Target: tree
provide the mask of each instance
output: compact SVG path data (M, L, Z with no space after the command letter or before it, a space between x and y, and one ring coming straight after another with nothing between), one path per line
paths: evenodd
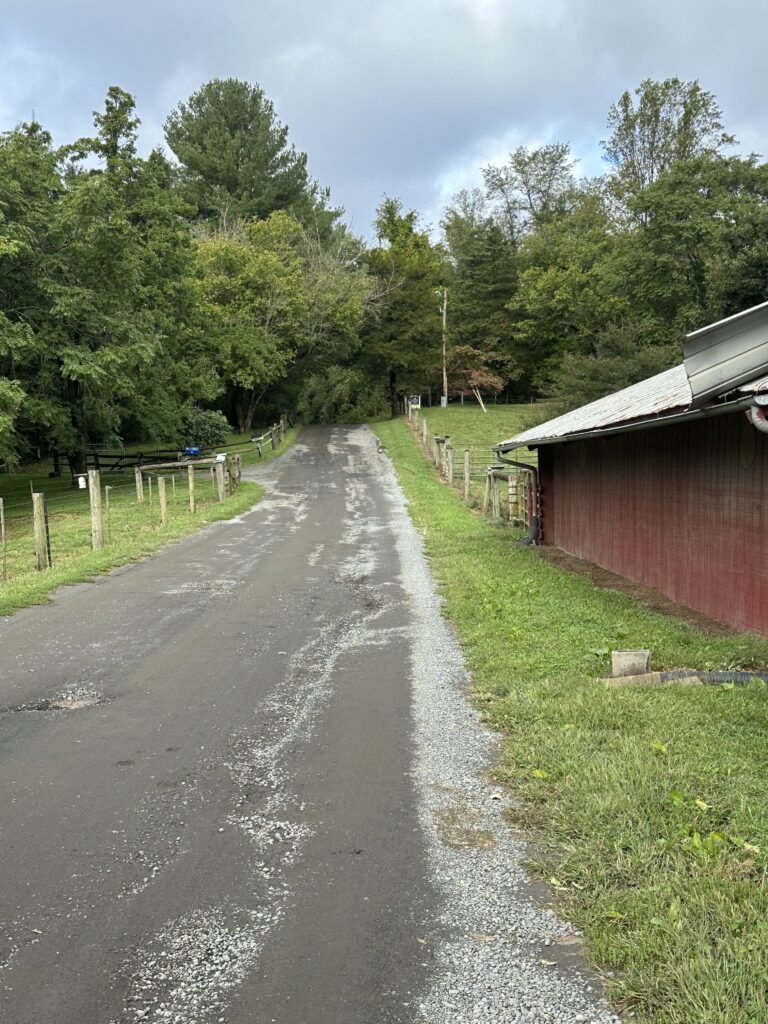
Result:
M277 119L273 105L259 86L231 78L226 80L214 79L204 85L170 114L164 124L166 141L181 164L183 181L188 196L202 219L217 221L223 228L238 220L267 217L277 210L290 210L326 232L340 212L329 208L329 194L308 177L306 153L298 152L288 141L288 128Z
M451 266L449 281L450 293L449 335L451 347L462 348L462 366L470 370L473 365L494 376L494 390L498 390L495 381L500 378L502 387L520 376L514 352L513 320L508 305L516 292L518 272L517 247L490 214L486 203L476 195L461 192L446 210L441 223ZM461 388L484 386L476 381L470 384L464 383ZM461 375L453 374L453 380L459 387Z
M285 377L294 358L307 317L307 303L302 280L300 259L295 246L298 225L286 213L274 213L267 220L248 223L228 233L218 231L199 241L196 247L195 280L201 329L215 355L218 372L229 391L231 408L241 432L249 432L259 403L268 387Z
M168 164L158 153L145 162L136 156L136 119L132 96L112 86L103 113L95 113L96 134L56 152L39 125L25 125L4 137L0 150L0 170L5 186L5 231L13 243L0 292L0 308L6 314L0 328L0 355L27 392L16 423L22 436L42 433L47 443L66 453L74 470L83 468L88 441L106 439L117 431L128 407L140 407L147 372L169 342L167 331L175 331L179 314L178 283L183 274L190 239L181 218L183 207L168 184Z
M14 420L24 396L23 392L16 382L0 377L0 467L7 467L13 465L18 458L17 438L14 429Z
M568 204L568 197L574 185L573 160L568 143L556 143L532 149L520 146L511 154L508 163L499 167L491 165L482 169L487 197L497 202L497 218L505 225L508 236L514 239L523 231L532 229L565 212Z
M684 82L674 76L661 82L646 78L635 91L636 103L627 90L610 109L607 124L611 134L603 143L605 157L613 169L612 183L616 196L623 201L635 197L675 163L699 156L715 156L726 146L735 143L735 138L724 130L721 111L713 94L702 89L698 81Z
M397 415L399 396L412 388L423 389L441 366L441 326L438 290L445 274L440 252L432 245L426 232L418 230L418 214L414 211L404 211L400 199L386 197L377 209L376 228L380 245L368 253L368 270L378 281L379 299L370 312L363 334L364 361L371 371L387 380L392 414Z
M632 234L625 267L628 294L635 308L645 310L678 337L688 331L766 300L768 289L768 165L759 165L755 156L745 159L703 156L676 164L632 201L631 210L645 226Z
M628 303L616 281L615 252L619 237L614 231L605 197L599 186L586 184L572 196L572 207L566 216L543 225L525 238L519 252L519 285L508 307L514 322L515 353L527 388L546 391L551 385L566 351L589 352L595 338L604 325L628 315Z

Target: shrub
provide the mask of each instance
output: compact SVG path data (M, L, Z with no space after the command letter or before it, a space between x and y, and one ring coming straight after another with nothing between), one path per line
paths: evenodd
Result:
M193 406L186 415L184 421L184 445L197 445L204 449L208 449L224 445L227 441L231 433L231 428L226 418L220 411L206 410Z

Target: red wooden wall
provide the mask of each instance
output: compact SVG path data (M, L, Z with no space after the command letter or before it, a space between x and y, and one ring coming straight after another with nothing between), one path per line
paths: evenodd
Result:
M765 500L768 483L768 436L756 432L743 415L735 413L681 425L627 433L613 437L541 447L540 452L543 541L667 594L671 598L741 629L768 634L768 510Z

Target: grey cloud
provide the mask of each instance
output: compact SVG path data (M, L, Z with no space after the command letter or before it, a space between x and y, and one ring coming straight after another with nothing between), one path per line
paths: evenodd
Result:
M342 0L249 3L223 0L214 5L200 0L135 0L130 11L89 0L72 0L66 5L46 0L5 12L0 51L0 112L7 128L34 110L60 141L85 133L108 85L116 82L137 95L146 148L162 141L162 121L170 108L207 78L232 75L258 81L272 98L297 147L308 150L312 172L346 208L359 231L367 231L382 192L399 195L411 206L434 212L450 169L464 167L467 180L477 175L478 156L509 138L521 140L570 139L586 170L595 171L608 107L625 88L634 88L644 76L698 78L719 96L729 126L744 136L745 148L768 152L768 114L763 103L768 77L762 51L768 28L768 8L754 0L738 0L726 9L714 0L650 0L643 4L606 4L596 0L550 0L545 4L507 0L385 0L365 4Z

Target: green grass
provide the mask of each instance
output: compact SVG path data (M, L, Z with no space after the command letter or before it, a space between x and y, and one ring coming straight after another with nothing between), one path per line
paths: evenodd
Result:
M167 482L168 521L161 528L156 485L150 505L148 485L145 481L145 503L137 503L133 472L101 474L106 546L100 551L91 551L90 510L87 492L72 488L69 476L49 480L46 465L40 464L24 474L0 475L0 494L6 505L7 539L7 583L2 580L2 549L0 553L0 615L7 615L25 606L43 603L57 586L78 582L122 564L137 560L167 543L194 532L207 523L230 518L250 508L264 492L257 484L244 481L236 494L219 504L216 500L213 485L201 469L196 480L196 514L189 514L186 469L173 483ZM53 568L40 572L36 570L35 563L30 486L47 494ZM265 462L284 452L294 440L298 430L293 428L276 451L264 451ZM109 513L106 507L106 486L109 490Z
M476 404L452 405L445 409L438 407L424 407L421 411L427 420L429 436L449 434L456 450L465 445L485 446L489 452L493 445L509 438L527 427L539 407L526 404L518 405L489 405L487 414Z
M596 680L609 672L609 649L651 647L655 668L763 667L768 663L768 641L747 634L711 635L633 602L629 597L559 570L540 559L534 549L517 546L505 529L490 525L465 508L426 462L403 421L394 421L375 428L395 461L413 519L425 538L433 570L446 600L446 614L455 622L473 675L475 699L489 725L504 735L503 751L494 774L520 798L510 824L539 839L536 870L554 885L563 914L584 928L586 954L604 971L610 996L620 1010L632 1009L635 1021L659 1024L764 1024L768 1019L768 764L766 687L607 687Z

